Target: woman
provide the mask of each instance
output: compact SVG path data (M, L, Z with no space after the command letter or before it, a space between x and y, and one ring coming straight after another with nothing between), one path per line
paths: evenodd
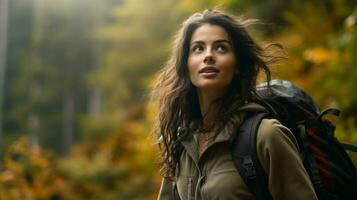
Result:
M264 71L269 82L270 78L268 63L278 61L279 57L269 54L267 48L263 48L254 41L248 33L245 28L249 21L241 21L232 16L221 11L213 10L207 10L202 13L197 13L188 18L183 24L174 42L172 55L157 77L152 96L154 100L158 102L159 113L153 132L159 136L159 144L161 151L161 174L164 176L158 199L238 199L242 200L255 198L244 183L233 163L229 148L230 139L248 112L256 112L265 108L254 102L259 102L259 98L256 94L255 87L257 76L260 70ZM297 144L292 133L275 119L264 119L259 127L257 139L257 153L260 161L269 178L269 191L274 199L317 199L311 183L299 157Z

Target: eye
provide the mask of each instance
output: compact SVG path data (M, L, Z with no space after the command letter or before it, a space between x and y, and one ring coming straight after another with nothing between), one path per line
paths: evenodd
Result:
M201 45L194 45L191 49L191 51L195 53L199 53L203 51L204 49L205 48Z
M222 44L218 44L216 47L216 51L220 53L224 53L228 51L228 48L224 45Z

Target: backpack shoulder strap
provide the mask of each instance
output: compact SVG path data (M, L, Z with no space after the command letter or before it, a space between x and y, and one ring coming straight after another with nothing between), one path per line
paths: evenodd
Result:
M254 196L258 200L272 200L272 198L268 188L268 177L258 159L256 149L256 142L257 132L262 119L266 118L269 114L265 112L257 113L251 114L243 121L238 130L236 134L233 138L231 142L231 152L234 164L242 178Z

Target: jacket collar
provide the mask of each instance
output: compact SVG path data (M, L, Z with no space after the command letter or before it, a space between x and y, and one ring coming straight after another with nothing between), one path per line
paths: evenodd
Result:
M184 148L191 158L197 163L198 163L199 159L199 152L198 148L197 135L198 137L197 129L192 129L192 127L196 127L192 124L190 124L190 129L188 134L181 142ZM229 126L228 122L227 124L214 139L210 143L207 148L207 149L211 147L213 145L220 142L225 142L230 140L232 136L237 130L239 124L234 124L233 132L231 132L232 128L227 126ZM238 110L237 114L233 117L238 119L232 121L237 121L235 122L239 123L243 120L246 113L249 112L260 112L265 110L266 109L262 106L258 104L254 103L247 103ZM194 123L198 123L196 122L191 122Z

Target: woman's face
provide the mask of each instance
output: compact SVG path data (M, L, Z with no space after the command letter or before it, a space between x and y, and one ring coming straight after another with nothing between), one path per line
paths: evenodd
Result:
M202 91L209 90L215 90L219 93L224 92L232 81L234 75L238 70L238 68L232 42L224 28L218 25L204 24L195 30L191 37L188 61L188 68L190 79L193 85L197 87L197 89Z

